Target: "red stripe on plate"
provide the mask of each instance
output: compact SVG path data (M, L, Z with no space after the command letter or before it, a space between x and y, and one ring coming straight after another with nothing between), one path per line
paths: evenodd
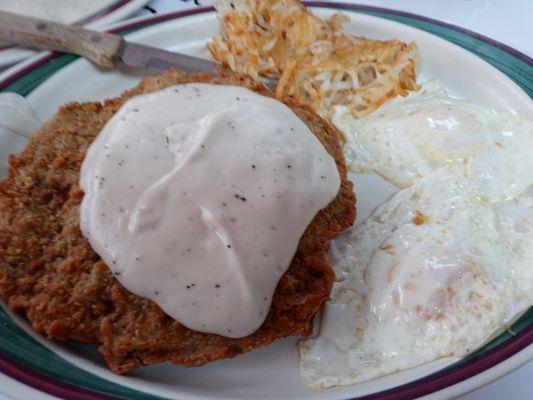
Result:
M84 19L75 24L84 25L99 19L104 16L105 16L122 7L131 2L133 0L122 0L117 3L112 5L108 8Z

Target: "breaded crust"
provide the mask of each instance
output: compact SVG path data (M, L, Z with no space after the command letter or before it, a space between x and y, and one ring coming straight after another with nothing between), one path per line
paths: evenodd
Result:
M127 99L139 94L150 92L181 83L194 82L240 85L266 96L274 96L264 86L247 77L232 74L222 78L206 74L188 75L171 69L161 76L146 78L135 88L126 92L120 97L100 103L70 103L60 108L56 116L39 130L20 155L10 156L8 177L0 184L0 294L12 309L24 313L35 329L49 338L99 344L99 350L115 373L125 374L140 366L168 361L186 366L198 366L211 361L238 355L290 335L309 336L312 332L312 320L321 304L328 299L334 276L324 257L331 239L355 221L355 198L351 183L347 178L338 132L333 126L318 116L308 107L288 99L284 102L302 119L336 161L342 182L338 196L328 207L318 213L301 238L297 252L289 268L278 284L267 319L257 331L247 337L235 339L190 330L163 313L155 303L130 293L116 280L79 230L79 206L84 194L78 185L80 167L88 147L104 125Z

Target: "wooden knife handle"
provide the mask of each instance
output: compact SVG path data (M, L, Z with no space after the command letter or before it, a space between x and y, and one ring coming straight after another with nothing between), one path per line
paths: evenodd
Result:
M14 45L26 48L45 50L52 50L76 54L92 61L100 66L110 68L116 63L121 54L125 44L124 39L117 35L89 30L78 26L73 26L25 16L7 12L0 12L0 46Z

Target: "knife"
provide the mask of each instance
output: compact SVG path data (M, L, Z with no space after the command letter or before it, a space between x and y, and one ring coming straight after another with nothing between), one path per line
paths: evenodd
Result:
M26 48L42 50L51 50L75 54L87 59L104 68L112 68L120 63L135 67L163 70L174 67L186 72L209 72L217 75L224 69L221 64L207 60L179 53L167 51L157 48L125 41L121 36L115 34L90 30L79 26L62 24L51 21L5 12L0 12L0 46L10 46L14 45ZM271 80L265 80L265 84L272 89L276 84Z

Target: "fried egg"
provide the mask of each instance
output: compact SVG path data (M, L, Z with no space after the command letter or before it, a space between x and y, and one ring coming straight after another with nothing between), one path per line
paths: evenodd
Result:
M336 107L332 121L343 133L346 139L345 152L347 163L352 171L358 173L375 172L400 188L408 187L418 179L452 161L469 159L474 155L484 154L471 166L485 181L485 194L494 201L495 192L506 186L506 192L501 194L499 200L509 199L521 193L529 184L528 173L530 166L525 155L533 146L533 124L528 120L512 114L498 111L450 97L439 83L431 81L423 85L421 90L403 98L398 98L386 104L370 116L363 118L354 118L348 108L341 106Z
M319 336L300 343L301 374L307 384L316 388L352 384L410 368L447 356L462 356L476 349L533 303L533 250L533 204L530 198L520 198L521 209L511 207L515 215L503 206L498 208L487 202L480 193L477 178L464 162L453 162L426 175L409 188L401 190L378 209L368 220L337 239L331 252L331 261L337 276L330 301L325 307Z
M358 203L358 223L351 229L332 242L329 258L337 277L329 302L325 307L317 337L300 342L300 370L305 383L316 388L354 384L408 369L446 357L460 357L474 351L508 326L533 304L533 174L533 158L529 154L533 148L533 122L509 113L500 112L453 98L436 82L427 82L419 92L390 102L370 116L356 119L343 107L336 107L333 122L345 136L345 157L354 179Z

